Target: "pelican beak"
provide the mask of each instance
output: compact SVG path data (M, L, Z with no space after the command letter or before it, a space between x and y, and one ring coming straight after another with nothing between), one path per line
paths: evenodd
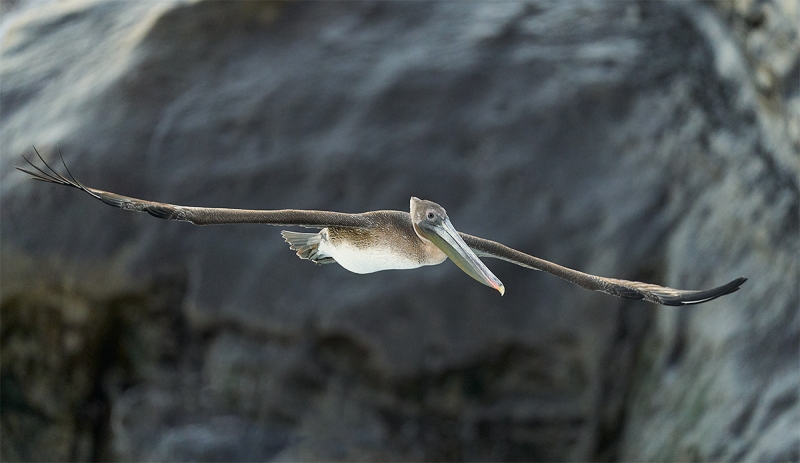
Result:
M504 285L483 263L462 239L449 220L447 217L439 224L432 225L424 222L417 225L424 235L428 239L442 251L463 271L476 280L499 291L502 296L505 290Z

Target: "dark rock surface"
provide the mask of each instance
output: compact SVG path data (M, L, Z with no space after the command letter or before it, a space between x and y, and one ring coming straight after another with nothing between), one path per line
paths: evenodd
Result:
M778 0L764 3L602 2L66 2L5 5L0 56L1 155L0 225L2 460L318 460L797 460L800 443L798 340L800 105L796 5ZM449 264L412 271L354 275L337 266L316 267L293 256L274 227L249 225L196 227L112 209L76 191L32 182L12 168L33 143L52 161L59 147L77 178L92 187L179 204L273 209L290 207L352 211L407 208L410 195L440 202L460 229L587 272L689 288L709 287L742 275L751 279L738 293L698 307L666 308L585 291L552 277L497 261L487 262L508 288L502 299Z

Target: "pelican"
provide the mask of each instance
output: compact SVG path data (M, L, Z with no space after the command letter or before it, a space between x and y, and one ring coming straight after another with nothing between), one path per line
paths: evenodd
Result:
M109 205L129 211L145 212L157 218L189 222L196 225L254 223L278 226L295 226L320 229L317 233L281 232L284 239L300 258L319 264L337 263L351 272L363 274L392 269L410 269L442 263L449 257L460 269L476 280L504 294L506 288L479 258L486 257L501 259L526 268L544 271L584 288L602 292L618 297L643 300L658 304L676 306L706 302L738 290L747 279L741 277L721 286L706 290L681 290L640 282L596 276L568 268L524 253L497 242L459 232L455 229L444 208L434 202L411 197L410 212L383 210L358 213L287 209L279 210L252 210L183 206L138 199L85 186L72 175L61 156L61 160L68 178L49 166L34 147L35 152L45 167L40 168L23 155L24 160L35 170L15 167L37 180L76 188Z

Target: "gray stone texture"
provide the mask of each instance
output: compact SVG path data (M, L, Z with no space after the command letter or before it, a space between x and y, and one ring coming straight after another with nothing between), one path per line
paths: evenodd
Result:
M501 460L770 461L800 460L800 294L800 179L799 7L793 0L717 2L231 2L201 1L116 2L90 1L3 1L0 25L0 259L2 460L279 461ZM496 240L537 256L592 273L689 289L711 287L742 275L751 278L739 292L697 307L669 308L588 292L549 275L498 261L486 261L507 286L505 297L475 282L452 265L356 276L335 265L317 267L295 257L273 227L258 225L197 227L113 209L74 190L38 183L14 169L33 144L56 166L59 148L73 173L87 185L136 197L180 204L262 209L303 208L356 212L378 209L407 210L410 195L440 202L459 230Z

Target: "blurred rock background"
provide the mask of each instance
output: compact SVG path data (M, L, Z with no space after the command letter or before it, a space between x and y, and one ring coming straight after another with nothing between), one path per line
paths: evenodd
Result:
M7 461L513 460L771 461L800 459L799 266L800 70L796 0L693 2L413 2L19 1L0 2L0 155L1 459ZM254 208L310 208L357 212L376 209L407 209L412 194L441 203L461 231L497 240L538 256L593 273L687 288L706 288L742 275L751 278L740 292L701 306L674 309L587 292L551 276L497 261L486 262L507 285L504 298L471 280L451 264L411 271L356 275L335 266L316 267L295 257L274 227L250 225L198 227L115 210L75 191L31 181L15 169L33 144L55 165L59 147L75 176L92 187L178 204Z

